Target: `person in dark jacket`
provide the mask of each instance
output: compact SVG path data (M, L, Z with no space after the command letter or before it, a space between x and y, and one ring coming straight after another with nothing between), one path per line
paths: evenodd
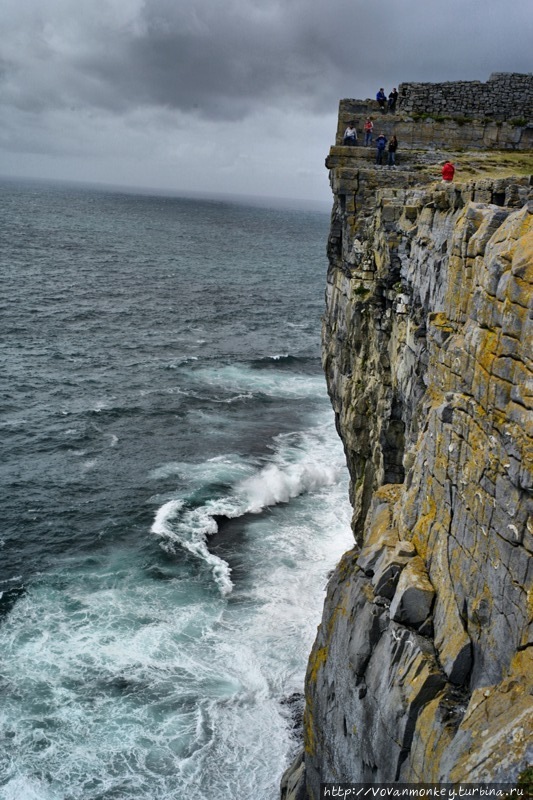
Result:
M395 166L395 155L397 150L398 144L397 137L394 135L392 135L388 146L388 166Z
M383 156L387 142L387 140L383 132L379 134L376 140L376 164L381 165L383 160Z
M387 99L383 88L380 88L376 96L376 102L377 100L379 106L382 113L385 113L385 108Z
M389 95L388 100L388 107L390 112L393 113L395 112L397 102L398 98L398 92L395 86Z

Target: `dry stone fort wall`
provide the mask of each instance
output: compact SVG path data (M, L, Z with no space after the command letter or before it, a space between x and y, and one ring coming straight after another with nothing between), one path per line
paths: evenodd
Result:
M400 150L465 149L478 150L529 150L533 148L533 74L493 73L488 82L471 81L440 83L403 83L399 85L400 96L396 113L381 113L375 100L344 99L340 101L336 145L341 145L344 131L350 121L355 121L359 136L359 146L364 142L363 126L366 116L372 116L374 123L374 134L383 131L388 138L393 132L400 142Z
M486 83L478 81L468 81L437 83L402 83L399 87L399 110L408 113L422 113L432 111L437 113L463 115L470 117L488 117L496 119L518 119L531 120L533 113L533 74L505 73L493 73Z

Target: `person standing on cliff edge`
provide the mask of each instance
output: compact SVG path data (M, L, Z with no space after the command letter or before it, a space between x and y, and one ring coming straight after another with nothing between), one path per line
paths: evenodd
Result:
M372 117L367 117L364 124L364 131L365 135L364 144L366 146L371 145L372 141L373 126Z
M388 150L388 167L395 167L395 158L398 145L398 141L396 136L392 135L389 141Z
M455 169L454 165L450 161L446 161L443 165L442 170L442 179L443 183L448 183L448 184L452 182L454 177Z
M376 165L381 165L383 160L383 156L387 142L387 138L383 132L379 134L376 140L376 149L377 147L376 156Z
M383 88L380 88L377 94L376 95L376 100L382 113L385 113L386 107L385 109L387 99Z

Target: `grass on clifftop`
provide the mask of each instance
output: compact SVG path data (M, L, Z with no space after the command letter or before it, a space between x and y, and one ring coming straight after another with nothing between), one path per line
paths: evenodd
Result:
M515 175L533 175L533 152L486 151L481 153L466 152L453 154L451 158L457 169L456 180L464 180L465 178L478 177L503 178Z

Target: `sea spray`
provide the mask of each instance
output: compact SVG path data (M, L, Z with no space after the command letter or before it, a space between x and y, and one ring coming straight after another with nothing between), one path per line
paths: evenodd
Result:
M192 495L168 501L157 510L151 531L164 540L163 546L173 552L179 545L206 563L212 571L213 576L223 596L231 592L233 585L230 577L231 569L226 562L209 551L208 538L218 531L217 518L235 519L246 514L257 514L280 503L286 503L304 493L316 491L323 487L331 486L338 481L342 471L342 465L328 463L327 445L331 432L328 426L309 430L302 434L287 434L276 437L273 448L272 462L260 470L229 487L226 493L219 497L210 499L200 506L194 504L194 497L201 492L197 485ZM208 486L220 484L236 466L242 470L243 464L232 465L229 456L213 460L202 466L190 471L209 479ZM172 474L172 470L187 473L187 465L173 465L170 471L162 469L160 475Z

